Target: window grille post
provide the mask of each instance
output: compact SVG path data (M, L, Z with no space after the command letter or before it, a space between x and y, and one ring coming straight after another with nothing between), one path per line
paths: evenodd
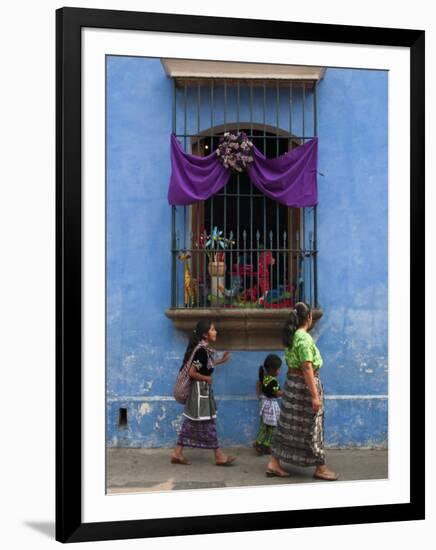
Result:
M171 235L171 271L172 275L171 282L171 305L173 308L176 307L176 287L177 283L176 260L177 250L176 252L175 232L176 207L172 205L171 210L171 226L172 230ZM173 79L173 109L172 130L174 134L177 132L177 98L176 83Z
M176 307L176 287L177 283L176 262L176 256L177 254L175 236L175 229L176 207L172 205L171 210L171 215L172 237L172 245L171 243L172 258L171 271L172 269L171 292L171 305L173 308Z
M301 290L301 300L306 303L306 271L305 267L306 259L305 255L306 245L306 208L301 208L301 222L300 245L301 250L300 253L300 258L301 266L300 270Z
M211 119L210 132L210 145L211 153L213 150L213 136L214 114L214 82L212 78L211 83L210 94L211 106L210 121ZM210 235L212 234L213 228L213 221L214 199L213 195L210 200ZM212 284L210 288L211 298L212 302Z
M276 217L276 251L275 256L276 260L276 264L275 268L276 272L276 295L277 303L279 303L280 289L280 282L279 278L280 272L280 254L279 250L280 218L280 211L278 201L275 205ZM279 155L279 139L280 111L279 113L280 106L280 92L279 83L277 80L276 85L276 157L280 156ZM272 285L272 276L271 278L271 287ZM271 268L272 271L272 265Z
M253 269L254 271L253 262L253 187L250 183L250 235L249 233L250 241L250 264L251 268L250 271L250 302L253 303L253 291L252 293L253 285Z
M303 81L302 88L302 127L303 145L305 142L306 135L305 130L305 118L306 98L306 93L305 84Z
M287 257L286 250L286 244L287 234L285 230L283 233L283 273L284 295L284 302L286 302L288 295L289 297L289 305L292 305L292 288L291 281L289 281L289 292L288 290L288 286L286 276L286 261Z
M318 252L317 248L318 244L317 237L317 205L315 205L313 212L313 250L314 258L313 256L314 279L314 307L318 309L318 275L317 262ZM313 94L313 104L314 114L313 118L314 122L314 136L317 136L317 83L314 83Z

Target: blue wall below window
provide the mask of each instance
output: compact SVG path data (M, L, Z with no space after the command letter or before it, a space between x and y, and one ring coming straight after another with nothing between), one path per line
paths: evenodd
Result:
M170 174L169 139L172 128L172 82L165 74L159 59L107 57L107 126L108 130L107 199L107 429L109 446L173 446L180 426L182 407L171 399L172 387L186 347L185 336L174 329L164 312L170 303L171 276L171 210L166 199ZM319 302L325 313L313 333L324 359L322 376L326 394L326 444L333 446L384 446L387 442L387 73L378 71L343 70L329 69L319 86L318 99L319 169L325 176L318 178L319 196L318 218L319 230ZM267 352L232 352L232 362L217 368L214 385L219 407L218 422L219 438L223 445L250 445L256 432L258 419L255 386L258 367ZM128 423L126 428L118 428L118 410L127 407ZM201 117L202 130L211 125L206 117ZM256 115L261 124L263 114ZM222 122L216 114L215 124Z

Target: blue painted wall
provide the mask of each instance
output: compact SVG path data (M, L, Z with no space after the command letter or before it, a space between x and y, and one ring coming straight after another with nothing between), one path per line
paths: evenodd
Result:
M171 399L172 386L186 346L185 336L175 330L163 312L170 304L170 277L171 211L166 198L170 173L169 136L172 129L172 85L158 59L107 57L107 366L107 429L109 446L173 446L182 418L182 408ZM325 314L313 331L324 358L323 379L326 392L326 444L333 446L384 446L387 441L387 321L387 74L383 72L329 69L319 86L318 99L319 169L325 176L319 178L319 300ZM225 446L251 444L257 429L257 403L254 391L258 366L265 356L265 352L233 352L231 363L218 367L215 376L215 392L218 398L218 426L220 441ZM201 108L187 119L188 129L193 133L210 127L209 96L200 97ZM296 93L293 129L297 134L302 130L301 99ZM275 126L274 94L267 92L266 123ZM241 95L240 121L249 119L249 98ZM127 407L128 419L127 429L118 429L119 407ZM284 103L278 117L282 128L289 129ZM213 125L224 123L224 110L215 109ZM263 108L255 107L254 118L263 124ZM236 120L236 109L226 112L227 121ZM185 122L178 116L177 127L180 132ZM311 116L305 119L306 128L312 128ZM188 94L188 104L198 99ZM228 105L235 104L228 95Z

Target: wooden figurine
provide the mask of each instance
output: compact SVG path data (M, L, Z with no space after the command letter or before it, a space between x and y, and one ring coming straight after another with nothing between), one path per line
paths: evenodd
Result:
M187 251L183 251L178 255L178 259L184 262L184 302L186 307L192 307L197 302L198 296L198 290L196 278L192 278L191 273L189 262L191 256Z

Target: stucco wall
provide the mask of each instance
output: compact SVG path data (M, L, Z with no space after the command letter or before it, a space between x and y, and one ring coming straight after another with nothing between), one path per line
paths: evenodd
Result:
M181 419L182 408L171 399L171 390L186 347L185 337L176 331L163 313L170 303L170 277L171 211L166 198L170 173L169 136L172 129L172 83L165 74L158 59L109 57L107 67L107 154L107 429L109 446L173 446ZM319 300L324 313L314 332L325 361L323 379L326 392L326 444L337 446L385 445L387 440L387 207L387 74L382 72L329 69L318 89L319 169L325 176L319 178ZM266 354L262 352L232 352L232 362L217 368L214 381L218 404L218 432L223 445L250 445L257 430L257 403L254 390L258 367ZM208 97L202 97L200 129L209 128ZM128 420L127 429L118 430L118 409L127 408ZM241 101L240 120L248 119L247 101ZM196 133L198 117L194 113L187 122ZM267 123L275 124L275 114L267 107ZM216 111L213 124L223 123L223 112ZM253 116L263 123L263 109L257 109ZM226 112L228 121L237 116L230 109ZM287 120L280 118L280 124L288 129ZM310 117L304 122L310 127Z

